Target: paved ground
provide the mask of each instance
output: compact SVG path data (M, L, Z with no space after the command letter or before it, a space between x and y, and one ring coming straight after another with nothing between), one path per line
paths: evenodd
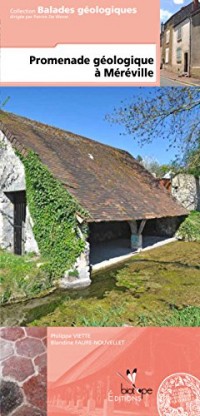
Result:
M130 241L125 239L119 239L115 240L96 244L95 246L91 247L91 261L92 269L96 271L101 269L105 267L108 267L112 265L128 259L139 252L130 248ZM173 238L157 237L153 237L145 236L143 239L143 251L149 250L149 249L158 247L163 245L176 240Z
M171 79L166 78L161 76L160 81L160 85L164 87L170 86L173 87L182 87L180 86L184 87L183 86L185 87L186 86L183 82L175 81Z
M198 79L193 78L189 77L178 77L178 75L172 72L167 71L165 70L161 70L160 74L161 86L200 86L200 80Z
M24 328L16 327L14 328L2 328L0 331L0 347L1 355L0 362L1 384L0 388L1 394L1 416L46 416L46 332L46 328Z

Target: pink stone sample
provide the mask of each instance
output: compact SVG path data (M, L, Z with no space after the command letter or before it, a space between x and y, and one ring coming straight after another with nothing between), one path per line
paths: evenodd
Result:
M12 416L45 416L46 414L46 412L41 411L41 410L31 406L23 406L19 408L19 409L14 412Z
M43 327L30 327L25 329L28 336L39 338L41 338L41 339L47 336L47 328Z
M43 342L46 348L47 346L47 338L45 338L44 337Z
M11 341L15 341L25 336L24 329L19 327L15 327L13 328L2 328L0 331L0 337Z
M9 357L13 355L14 351L13 348L12 343L6 340L0 339L0 361L2 361Z
M33 358L40 354L42 354L45 350L44 344L38 339L34 338L27 337L27 338L20 340L16 342L16 349L18 354L23 356L26 357Z
M24 383L23 388L27 401L34 406L37 407L42 410L46 410L46 399L47 401L46 394L46 383L40 375L36 376L34 376Z
M22 357L16 356L14 356L4 361L3 366L3 376L9 376L13 378L17 381L23 381L28 377L35 373L33 372L35 371L32 363L30 359Z
M21 328L15 327L13 328L0 328L0 353L2 378L0 390L1 392L1 412L2 416L8 416L12 414L12 416L46 416L47 398L46 386L47 368L47 358L45 342L47 335L47 328Z
M34 362L37 367L38 365L38 369L40 370L44 368L46 368L47 362L46 351L45 353L35 358Z
M35 366L38 368L38 372L46 381L47 369L47 357L46 353L43 354L35 358L34 362Z

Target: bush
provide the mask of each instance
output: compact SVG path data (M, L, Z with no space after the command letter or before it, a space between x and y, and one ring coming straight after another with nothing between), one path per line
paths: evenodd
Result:
M200 212L194 211L190 213L190 214L181 225L176 235L178 238L179 239L186 241L195 241L200 242Z

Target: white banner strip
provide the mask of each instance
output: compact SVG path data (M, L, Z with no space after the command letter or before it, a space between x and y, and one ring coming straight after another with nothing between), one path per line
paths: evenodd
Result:
M92 44L88 45L74 44L67 44L65 45L58 45L54 48L1 48L1 82L4 83L58 83L89 83L93 82L98 83L114 83L118 82L123 83L156 83L156 45L152 44L145 45L113 44Z

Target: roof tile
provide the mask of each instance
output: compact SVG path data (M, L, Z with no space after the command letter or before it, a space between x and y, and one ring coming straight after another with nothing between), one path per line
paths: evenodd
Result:
M81 136L12 114L0 111L0 128L5 134L9 133L9 140L12 140L13 146L17 148L21 147L27 151L32 150L38 154L42 162L47 166L54 176L64 184L68 190L90 214L90 221L118 221L138 219L187 215L187 211L175 201L172 197L145 168L140 165L128 152L111 147Z

